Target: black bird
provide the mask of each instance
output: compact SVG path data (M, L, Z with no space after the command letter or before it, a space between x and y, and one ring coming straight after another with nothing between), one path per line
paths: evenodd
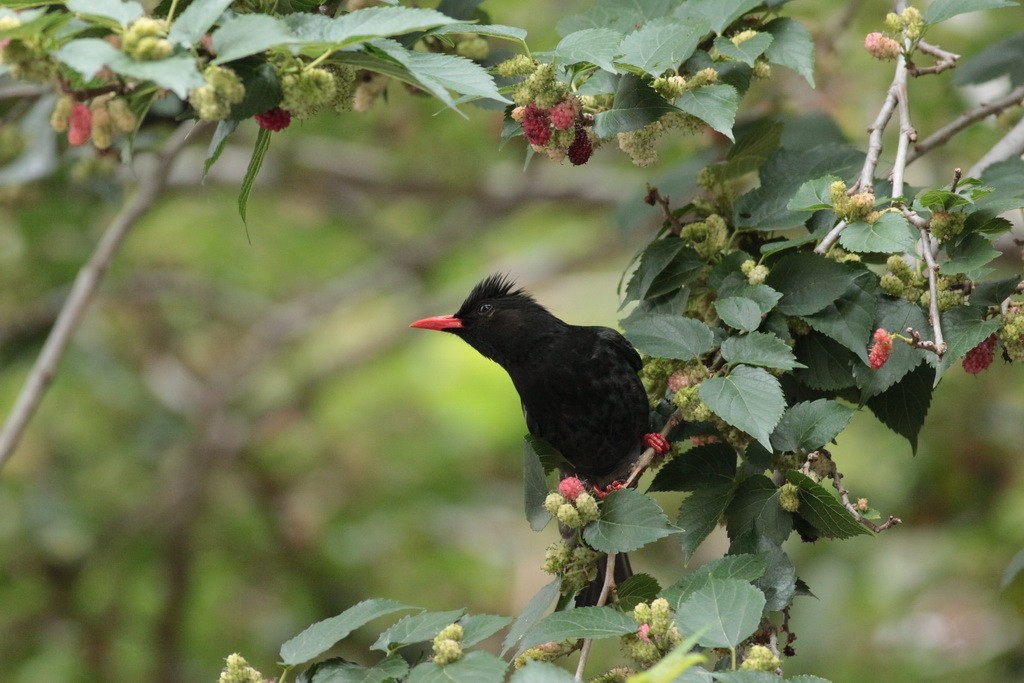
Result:
M562 477L575 476L600 489L627 476L645 444L661 450L668 447L659 434L649 435L649 402L637 373L642 367L640 355L622 335L608 327L570 325L559 319L503 275L494 275L478 283L454 315L437 316L412 322L411 327L444 331L454 334L506 370L520 397L527 426L532 435L543 438L561 453L567 463L560 468ZM584 589L576 604L594 604L603 581L604 561L600 561L595 594L594 587ZM621 552L617 558L615 577L617 584L630 575L628 560Z

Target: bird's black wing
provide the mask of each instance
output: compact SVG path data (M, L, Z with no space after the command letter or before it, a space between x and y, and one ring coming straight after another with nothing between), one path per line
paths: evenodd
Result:
M618 332L613 329L605 327L595 327L594 329L599 339L607 344L629 364L635 372L639 372L642 368L642 359L630 342Z

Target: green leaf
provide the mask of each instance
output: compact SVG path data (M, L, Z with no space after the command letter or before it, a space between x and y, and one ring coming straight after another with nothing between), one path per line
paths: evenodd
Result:
M204 179L212 165L219 159L229 137L237 129L238 121L224 120L219 122L211 138L204 163L203 175Z
M442 667L432 662L425 662L414 667L404 682L409 683L503 683L508 664L492 654L481 651L467 652L461 659Z
M564 37L555 48L552 54L552 58L554 62L568 65L580 63L590 63L608 72L617 73L618 71L613 62L620 53L619 45L623 38L622 34L607 28L591 28L572 33Z
M690 16L685 21L667 17L652 20L626 36L618 47L621 54L616 61L623 64L635 67L654 77L660 76L668 70L675 70L692 55L700 40L709 30L709 25L698 16Z
M596 114L594 120L594 134L602 138L610 138L618 133L636 130L661 118L664 114L677 112L678 108L669 103L640 78L632 74L625 74L620 78L611 109Z
M141 80L149 80L159 86L170 90L184 100L189 90L205 83L196 68L194 58L187 54L177 54L161 60L147 61L136 61L129 57L101 39L95 38L82 38L70 41L61 47L55 54L56 58L81 74L87 80L92 79L103 67L107 67L116 73Z
M717 84L704 86L683 92L674 102L679 109L700 119L706 123L714 130L733 140L732 127L734 123L739 101L739 95L736 89L730 85Z
M1022 279L1018 274L1001 280L977 283L969 299L971 305L982 307L1000 305L1002 301L1015 292L1018 284Z
M842 296L815 314L801 317L814 329L830 337L855 353L866 363L868 345L873 329L876 313L877 300L871 288L877 289L876 275L862 271L856 275L853 283Z
M799 488L799 507L798 514L808 522L822 535L829 538L844 539L859 535L871 535L870 531L856 521L840 501L821 485L799 471L789 470L787 474L787 480Z
M797 362L790 347L781 339L774 334L761 332L750 332L749 334L731 337L722 342L721 349L722 356L730 365L741 364L788 370L796 368L804 367L802 363Z
M607 553L627 552L635 550L663 537L679 531L670 525L663 511L654 500L632 489L621 489L608 494L603 503L600 518L586 526L583 531L583 538L594 549Z
M941 271L947 275L963 273L972 278L976 277L981 268L1001 255L1000 251L994 248L989 238L979 233L971 233L954 245L947 248L948 260L941 264Z
M525 634L537 624L548 609L560 597L560 580L556 578L540 589L531 599L512 625L502 644L502 657L506 654Z
M189 48L196 44L230 5L233 0L195 0L176 17L167 35L169 42Z
M624 303L634 300L640 300L657 297L674 291L697 275L707 262L683 240L673 235L652 241L642 252L639 264L626 288L626 295Z
M733 282L723 282L720 286L718 292L719 297L740 297L754 301L758 306L762 315L769 313L775 306L781 298L781 293L765 285L751 285L742 278Z
M524 44L528 32L522 28L503 25L484 24L458 23L443 26L430 30L428 34L438 36L459 33L475 33L479 35L516 41Z
M886 211L873 223L858 221L847 225L840 236L840 245L849 251L857 253L913 253L920 234L906 219L901 213Z
M785 552L776 544L772 543L769 539L762 537L758 544L758 557L767 558L766 567L763 575L754 581L754 585L764 593L766 598L765 612L771 612L780 611L789 605L796 593L796 583L797 579L794 565Z
M462 642L464 647L469 647L489 638L503 628L511 624L514 619L504 616L481 614L483 615L473 615L464 617L460 622L464 630Z
M656 663L648 669L629 675L628 679L630 683L664 683L670 681L674 683L711 683L711 673L700 667L707 664L708 660L706 655L692 651L697 642L700 633L694 633L678 644Z
M231 108L231 118L237 121L242 121L269 110L277 106L281 101L283 95L276 68L268 62L245 59L231 65L242 80L245 90L243 101Z
M734 44L731 39L721 35L715 39L713 44L715 49L722 55L733 60L742 62L750 66L754 66L755 61L766 51L773 41L773 36L765 32L760 32L750 38L738 44Z
M935 0L924 10L924 21L930 25L940 23L960 14L985 10L1018 6L1017 2L1010 0Z
M527 661L525 667L515 670L508 683L576 683L574 676L568 672L551 663L537 660Z
M714 302L714 307L720 318L725 324L735 329L746 332L751 332L760 326L762 319L762 310L756 301L743 297L731 296L718 299Z
M307 670L297 679L297 683L381 683L404 678L409 671L409 664L399 656L395 655L384 658L371 668L367 668L340 658L334 658L315 664Z
M374 42L374 46L383 51L390 57L404 66L417 80L420 85L449 106L454 107L454 103L444 89L450 89L460 94L498 101L504 103L511 102L499 93L493 80L484 68L472 61L459 56L410 50L391 40L379 40Z
M770 62L783 66L792 70L804 77L810 86L814 88L814 47L810 34L802 24L790 18L775 18L762 28L775 38L764 54Z
M721 168L722 176L727 179L741 176L760 167L779 147L783 127L781 123L773 121L764 121L748 129L737 139L735 144L728 150L725 163Z
M774 449L779 451L807 453L824 446L830 442L847 426L855 410L832 400L820 399L815 401L797 403L787 410L772 435L771 442Z
M978 83L984 83L1005 76L1009 77L1011 88L1024 84L1024 33L1016 33L991 45L964 62L957 67L952 80L953 84L959 86Z
M732 482L721 484L709 485L696 489L682 501L676 519L676 525L682 529L680 536L682 550L685 558L690 559L701 544L715 529L732 501L735 488Z
M120 0L68 0L66 4L68 9L75 13L111 19L123 25L127 25L140 17L144 14L143 7L137 2L130 1L124 2Z
M998 331L1002 319L998 316L985 319L986 312L984 308L973 306L959 306L941 314L941 321L947 348L942 360L937 369L936 383L943 372L963 358L967 352ZM934 362L934 356L926 356L930 361Z
M661 596L668 600L673 609L678 610L678 606L711 578L744 580L749 582L757 580L763 576L768 565L768 559L766 555L742 554L733 554L704 564L691 574L685 575L674 585L662 591Z
M781 680L772 672L741 670L727 671L715 672L714 676L716 683L777 683Z
M804 182L788 202L786 208L791 211L814 211L832 208L831 193L830 186L841 179L834 175L827 175Z
M766 280L766 284L783 294L776 308L785 315L809 315L822 310L834 302L847 291L854 282L857 272L846 266L820 255L805 253L798 253L783 257L772 268Z
M683 360L693 360L711 351L714 346L714 337L709 327L702 322L683 316L653 313L632 317L625 324L624 335L634 346L638 350L655 357Z
M524 492L526 517L533 531L540 531L547 525L551 518L551 514L544 508L544 502L549 492L544 469L541 463L540 448L554 449L547 443L529 435L524 438L523 449L524 475Z
M583 607L553 613L543 619L527 633L521 642L519 652L544 642L583 638L601 638L617 636L635 632L637 628L637 624L633 617L606 606L604 607Z
M728 376L708 378L699 385L699 396L709 409L729 424L751 435L766 448L770 450L769 435L785 411L785 403L779 381L763 369L741 365L734 368Z
M762 592L747 582L737 579L724 579L712 578L681 604L676 615L676 622L680 631L684 633L704 632L696 641L703 647L733 648L737 646L757 629L766 602Z
M898 383L886 391L868 400L866 404L879 420L894 432L906 438L910 442L913 452L916 453L918 435L923 424L930 404L935 373L933 368L926 364L922 364Z
M219 29L212 34L212 41L216 55L212 63L221 64L262 52L270 48L294 43L296 39L286 24L281 20L265 14L243 14L236 15L222 24Z
M673 458L659 469L648 489L649 492L658 491L690 491L710 485L723 485L731 483L735 475L736 467L736 451L726 443L711 443L691 448L682 455Z
M726 527L729 538L735 541L751 533L768 538L778 546L785 541L792 529L792 515L780 507L779 500L779 489L772 481L763 475L755 475L740 482L726 514Z
M339 49L380 38L403 35L418 31L426 31L443 25L462 23L433 9L393 6L365 8L346 13L332 19L321 15L301 13L291 14L284 20L296 37L302 40L304 52L320 53L327 48Z
M405 645L432 640L441 629L459 620L466 610L452 610L443 612L425 612L404 617L380 635L370 649L392 652Z
M241 185L237 203L240 216L244 223L246 223L246 212L248 199L257 176L270 145L271 131L261 127L258 132L252 155Z
M692 0L684 6L686 14L698 13L705 17L716 34L722 34L726 28L746 13L762 4L763 0ZM681 7L679 11L685 11Z
M855 384L852 366L856 356L836 342L823 334L814 332L810 334L797 336L794 348L796 358L806 365L806 369L797 369L794 374L795 378L803 384L813 389L831 391L847 388Z
M280 653L281 663L286 666L293 666L307 662L321 655L345 638L354 630L375 619L401 611L419 609L393 600L371 599L359 603L336 616L313 624L296 636L287 641L281 646Z
M639 573L631 576L617 586L615 590L616 598L616 607L621 611L627 613L631 612L635 606L641 602L649 602L657 597L662 589L656 580L648 574Z

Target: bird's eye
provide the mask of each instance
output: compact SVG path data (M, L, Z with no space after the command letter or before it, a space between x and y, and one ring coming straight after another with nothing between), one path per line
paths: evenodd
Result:
M478 311L481 314L489 312L492 308L492 304L488 303L484 303L479 306Z

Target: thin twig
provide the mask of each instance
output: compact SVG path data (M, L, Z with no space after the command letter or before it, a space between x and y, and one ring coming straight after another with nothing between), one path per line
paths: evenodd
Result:
M683 226L679 219L673 212L670 205L670 198L666 195L661 195L657 188L648 185L644 200L648 204L652 206L656 204L661 207L665 222L669 227L671 232L676 235L680 234Z
M615 582L614 576L616 553L608 553L606 560L606 564L604 581L600 595L595 606L599 607L604 606L607 602ZM583 640L580 657L575 674L575 680L579 681L583 681L583 676L592 645L593 639L589 638Z
M54 377L59 363L121 244L140 218L150 209L165 187L171 166L179 153L184 147L195 125L190 122L181 124L157 154L155 165L142 175L135 193L107 228L89 259L82 267L49 335L0 432L0 470L12 454Z
M640 456L634 465L629 475L624 483L625 488L632 486L636 481L651 464L654 460L657 453L654 448L648 447ZM683 420L681 411L677 410L668 419L666 423L660 431L660 434L665 437Z
M900 518L890 515L884 524L878 525L864 517L856 505L850 501L849 492L841 482L843 475L837 471L833 471L830 477L833 483L833 487L839 492L841 500L844 506L851 514L857 522L876 533L884 531L903 522Z
M949 123L916 144L907 157L906 164L912 163L931 150L945 144L957 134L971 125L992 115L998 114L1005 110L1024 103L1024 85L1021 85L1006 95L979 106L964 113Z
M929 288L929 321L932 327L934 348L930 348L922 341L918 347L931 350L941 359L948 347L944 341L938 302L938 275L939 267L935 258L935 245L933 244L928 222L906 206L900 205L901 210L909 222L919 229L920 235L920 250L926 263Z
M965 173L970 177L979 177L990 166L1001 161L1024 154L1024 117L1017 124Z
M934 65L927 67L917 67L913 64L908 64L908 73L912 76L917 76L941 73L941 72L955 67L957 62L962 56L948 51L922 40L918 42L917 47L920 52L933 56L937 60Z

